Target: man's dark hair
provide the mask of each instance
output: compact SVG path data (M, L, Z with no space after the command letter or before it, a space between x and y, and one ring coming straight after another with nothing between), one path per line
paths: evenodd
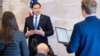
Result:
M31 8L32 8L36 5L38 4L41 8L41 4L39 2L35 2L33 3L32 4Z

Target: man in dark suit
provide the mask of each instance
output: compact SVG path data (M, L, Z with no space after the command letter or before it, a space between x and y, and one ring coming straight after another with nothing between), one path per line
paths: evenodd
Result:
M75 24L71 38L69 45L67 47L67 51L70 53L75 52L75 56L100 56L100 20L96 17L95 13L96 13L97 4L95 0L83 0L82 3L82 7L81 5L82 9L82 14L86 19L83 21L76 24Z
M41 14L41 4L40 3L36 2L32 4L32 11L33 11L33 16L30 16L26 18L25 22L24 31L27 37L29 37L29 41L28 41L29 42L28 45L29 45L29 49L30 49L30 56L34 56L35 54L32 52L34 48L36 47L37 44L39 44L39 43L45 43L48 44L48 39L47 38L49 36L53 35L53 27L52 27L52 23L51 23L50 17L48 16ZM33 47L32 47L33 46ZM35 47L34 46L35 46Z

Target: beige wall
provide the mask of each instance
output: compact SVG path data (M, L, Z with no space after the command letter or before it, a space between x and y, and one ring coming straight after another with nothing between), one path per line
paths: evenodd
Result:
M16 16L18 24L20 28L20 30L23 30L23 28L25 17L29 16L28 15L29 9L29 1L27 0L3 0L3 11L12 11Z
M0 0L0 18L1 20L2 12L2 0Z
M65 1L61 0L39 0L39 1L42 5L42 13L50 16L53 24L53 27L57 26L61 27L66 28L66 29L71 30L73 29L73 25L78 22L82 20L84 20L84 19L81 14L81 6L80 8L81 4L81 0L63 0ZM23 30L24 22L26 16L28 16L29 8L29 0L3 0L3 11L9 11L7 10L14 12L14 13L16 16L18 24L19 24L20 30ZM57 54L59 56L74 56L74 54L69 54L66 52L66 48L61 44L57 42L56 34L55 34L47 39L49 39L49 42L53 49L56 55ZM97 16L100 17L100 0L97 0L98 4L97 12ZM69 30L69 35L69 37L71 33L70 32Z

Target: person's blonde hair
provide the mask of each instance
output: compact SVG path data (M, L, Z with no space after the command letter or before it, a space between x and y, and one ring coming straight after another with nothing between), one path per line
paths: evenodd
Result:
M96 13L97 3L95 0L82 0L82 5L81 6L83 10L84 8L87 14L91 14Z
M45 51L47 54L49 52L49 48L47 44L43 43L40 43L37 47L37 51L38 53L42 51Z

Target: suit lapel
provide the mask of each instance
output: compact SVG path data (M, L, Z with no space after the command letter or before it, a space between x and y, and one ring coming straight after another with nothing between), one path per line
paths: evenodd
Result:
M42 22L43 18L44 18L42 14L41 15L39 21L38 28L41 27Z
M33 29L34 29L34 25L33 22L34 24L33 18L34 20L33 16L29 19L31 20L30 23Z

